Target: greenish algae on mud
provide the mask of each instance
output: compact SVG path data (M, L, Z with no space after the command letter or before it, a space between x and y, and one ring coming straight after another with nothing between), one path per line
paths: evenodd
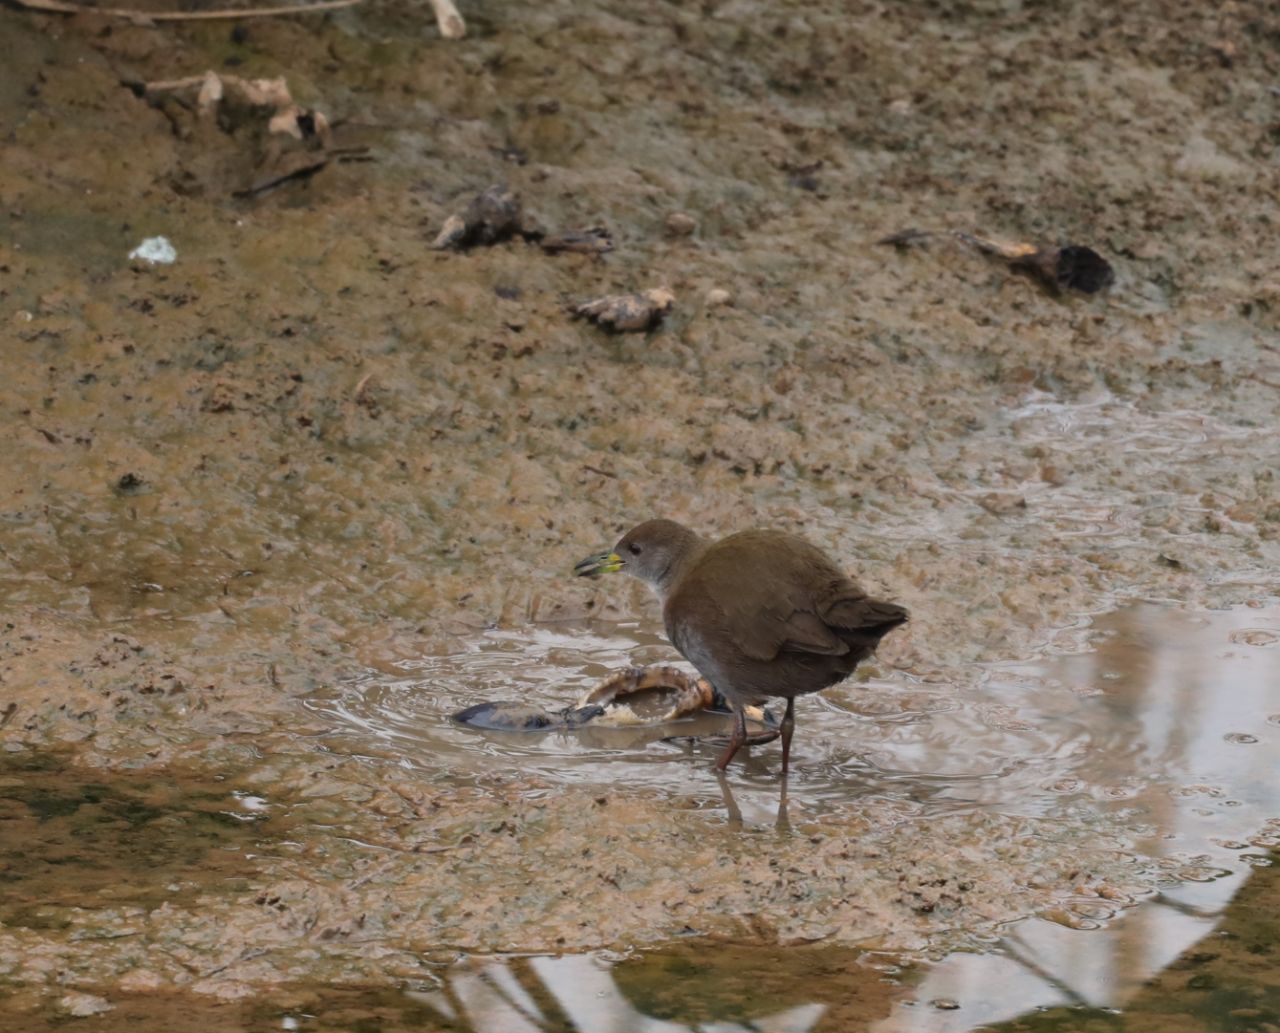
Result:
M565 578L575 558L656 512L716 533L761 522L809 534L914 613L912 625L885 642L877 675L949 691L980 684L979 664L1037 657L1062 629L1133 598L1212 606L1263 604L1277 591L1277 320L1274 12L1154 2L1115 10L974 4L944 13L923 4L469 4L470 39L445 44L419 8L389 0L327 18L151 27L0 11L0 310L5 370L0 399L8 446L0 474L0 709L0 742L21 757L64 747L91 783L117 772L222 774L308 829L240 899L206 893L147 913L138 984L235 998L295 980L410 980L451 951L632 946L694 927L730 933L767 914L762 933L899 947L978 935L1072 895L1083 850L1098 883L1142 893L1153 873L1124 865L1129 831L1074 819L1051 829L1015 812L928 819L892 800L828 816L823 849L721 825L723 809L643 788L567 787L506 763L466 775L332 751L309 703L370 669L470 649L486 627L529 631L548 619L655 615L639 586L587 586ZM151 107L123 83L194 75L209 67L288 78L296 97L345 122L343 141L373 147L374 163L337 166L250 202L230 197L253 176L252 128L229 133L175 102ZM1107 298L1051 297L1000 267L946 247L900 254L874 247L877 237L916 224L1095 246L1115 260L1121 277ZM427 250L444 217L492 182L509 181L551 227L608 223L621 245L606 261L546 256L521 242L457 256ZM23 995L111 983L118 955L42 929L0 929L0 979ZM662 330L611 341L565 317L566 301L664 283L680 300ZM174 267L137 267L124 256L155 233L174 240ZM950 910L912 907L937 878L973 885ZM565 897L556 877L570 866L610 899ZM675 209L698 220L691 238L667 238L662 226ZM728 289L733 305L706 305L711 288Z
M0 820L4 834L0 844L0 923L17 929L64 928L72 925L68 910L110 907L132 909L139 914L162 906L166 900L219 884L234 892L243 891L259 870L246 856L262 836L280 837L280 822L248 806L226 786L173 772L129 776L112 772L87 781L85 772L45 763L57 755L41 754L38 758L19 755L0 758Z

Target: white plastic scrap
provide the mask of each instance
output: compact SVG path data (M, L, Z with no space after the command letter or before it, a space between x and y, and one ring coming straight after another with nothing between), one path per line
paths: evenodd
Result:
M153 264L171 264L176 261L177 253L171 242L165 237L161 236L145 239L127 255L130 260L138 259Z

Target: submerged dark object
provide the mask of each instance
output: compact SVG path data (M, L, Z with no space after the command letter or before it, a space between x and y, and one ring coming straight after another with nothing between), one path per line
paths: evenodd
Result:
M571 312L574 318L585 318L606 330L618 333L647 331L657 326L671 309L676 296L668 289L661 287L630 294L604 296L572 307Z
M950 237L981 252L1004 260L1012 268L1026 272L1054 291L1073 290L1088 294L1096 293L1111 286L1115 280L1113 266L1095 250L1085 245L1070 244L1060 247L1039 247L1032 244L1002 242L961 231L940 232L910 229L883 238L876 243L902 249L924 243L938 236Z
M473 728L492 731L537 732L578 729L589 725L617 728L660 727L706 711L727 712L727 704L708 682L669 665L652 665L644 667L631 667L612 675L582 695L576 704L557 710L546 710L530 704L513 701L484 702L451 714L451 721ZM754 712L748 716L757 729L751 742L769 742L780 733L770 716L753 708Z
M475 197L462 214L449 216L431 246L435 249L461 249L495 244L518 236L527 240L539 240L544 234L535 221L524 212L520 196L503 185L494 185Z
M571 707L558 711L548 711L532 705L513 701L498 701L477 704L452 714L450 719L456 723L486 730L515 731L538 731L577 727L604 713L602 706Z
M620 570L646 581L662 601L665 628L672 643L731 704L737 716L733 738L716 766L723 771L745 739L744 708L775 696L788 700L780 731L783 744L783 774L787 772L796 696L822 690L847 678L887 632L907 621L907 611L894 603L872 599L815 546L793 535L770 530L748 530L711 542L672 520L651 520L629 531L613 550L586 558L574 567L577 576L595 576Z

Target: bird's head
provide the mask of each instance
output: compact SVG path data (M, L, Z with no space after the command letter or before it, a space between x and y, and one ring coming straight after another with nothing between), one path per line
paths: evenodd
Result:
M612 550L587 557L574 566L576 576L594 577L607 573L621 571L645 581L657 589L665 587L675 575L682 560L693 553L702 542L698 535L677 522L663 519L654 519L641 524L626 533Z

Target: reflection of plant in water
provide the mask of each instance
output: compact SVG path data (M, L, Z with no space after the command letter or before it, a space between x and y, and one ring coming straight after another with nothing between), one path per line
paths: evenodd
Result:
M434 1008L442 1017L476 1031L501 1030L505 1033L591 1033L605 1029L676 1033L713 1028L724 1033L779 1029L793 1033L858 1028L887 1013L894 991L872 970L859 964L860 952L836 949L698 943L638 954L617 964L590 955L476 960L454 968L440 991L414 994L415 999Z
M1201 914L1193 907L1163 898L1150 905L1184 917L1183 929L1198 929L1203 933L1161 971L1143 981L1121 1010L1102 1006L1069 991L1066 1005L1022 1014L1007 1026L988 1026L991 1030L1008 1028L1027 1031L1088 1029L1097 1030L1161 1031L1174 1028L1187 1031L1266 1030L1280 1023L1280 966L1275 963L1280 947L1280 870L1271 863L1254 872L1222 914ZM1132 949L1157 949L1150 937L1153 928L1136 921L1137 941L1128 945ZM1106 948L1105 940L1093 933L1086 942ZM1064 981L1054 980L1055 987L1067 991Z

